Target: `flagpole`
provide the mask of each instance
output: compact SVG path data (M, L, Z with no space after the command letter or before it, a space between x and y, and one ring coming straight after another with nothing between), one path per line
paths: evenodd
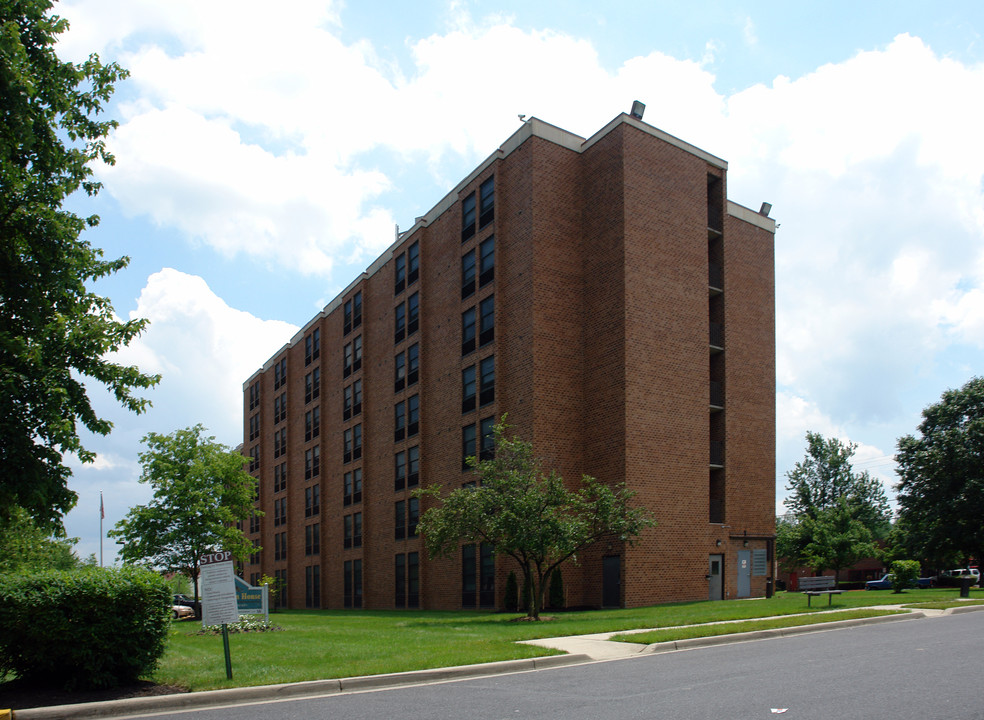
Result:
M102 491L100 491L100 567L103 567L103 521L105 514L104 512L103 495Z

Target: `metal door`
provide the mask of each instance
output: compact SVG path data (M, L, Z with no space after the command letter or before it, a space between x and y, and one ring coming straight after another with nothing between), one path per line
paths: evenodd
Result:
M602 605L605 607L619 607L621 604L620 581L620 556L603 556L603 590Z
M737 598L746 598L750 596L751 558L751 551L747 550L738 550L737 577Z
M723 555L719 554L713 554L709 556L708 583L708 596L709 600L719 600L723 599Z

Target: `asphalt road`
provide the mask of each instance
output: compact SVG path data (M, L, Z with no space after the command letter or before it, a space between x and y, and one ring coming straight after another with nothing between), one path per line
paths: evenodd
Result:
M532 718L575 720L678 718L713 720L780 717L786 720L853 718L979 720L984 717L981 652L984 635L984 612L906 621L705 648L494 677L306 699L154 715L158 717L203 720L239 720L250 717L291 720L330 718L361 720L465 718L473 720Z

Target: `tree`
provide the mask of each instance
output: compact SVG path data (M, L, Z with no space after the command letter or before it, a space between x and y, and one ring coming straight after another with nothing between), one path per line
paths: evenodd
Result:
M981 519L981 510L984 506L984 378L974 377L959 389L944 392L940 401L924 408L917 436L907 435L899 439L895 458L900 478L897 497L900 508L900 520L907 527L912 545L920 550L920 557L961 557L965 563L971 557L981 560L984 556L984 524Z
M149 449L138 456L143 467L140 482L149 483L155 491L150 503L133 508L107 535L118 539L122 546L121 557L125 563L143 563L164 572L181 572L191 579L198 598L199 560L204 553L227 549L241 560L257 550L235 524L248 518L253 509L256 480L242 469L246 459L206 434L201 424L166 435L150 433L142 440Z
M126 72L115 64L103 65L95 54L79 65L60 61L53 49L58 35L67 29L66 21L50 13L52 0L0 0L0 287L0 467L0 517L7 518L19 505L45 529L59 529L62 515L73 507L78 497L68 487L69 468L61 461L63 453L74 453L84 462L92 462L94 454L83 447L78 434L78 424L97 434L109 434L113 424L97 416L87 394L85 379L104 385L124 407L139 414L149 405L133 391L152 387L160 378L108 360L106 355L128 344L145 327L145 320L118 321L108 300L90 291L86 286L125 267L129 258L105 261L100 250L79 238L84 229L98 224L98 216L80 217L62 208L65 199L80 188L92 197L101 187L92 178L92 162L114 163L103 141L116 122L96 119Z
M14 507L7 518L0 520L0 573L19 573L27 571L52 570L69 570L79 566L80 562L73 549L78 539L54 535L40 528L23 508Z
M919 576L920 566L918 562L913 560L896 560L891 564L893 592L897 594L903 592L904 589L915 586Z
M601 538L613 536L630 543L642 530L656 524L647 510L628 506L633 494L622 484L608 486L584 475L577 490L569 490L558 473L544 470L530 443L516 437L508 438L505 417L494 429L494 453L490 459L468 458L477 478L474 486L455 489L442 499L439 486L415 491L418 497L441 499L443 504L425 510L418 526L431 557L448 557L457 552L461 542L492 542L496 552L510 556L516 561L532 591L527 616L538 621L546 589L544 581L555 568Z
M814 515L806 515L798 527L801 544L800 556L807 566L819 573L828 568L835 570L835 580L839 582L841 569L852 565L864 558L876 555L877 549L872 540L871 532L858 517L847 498L843 497L833 506L819 511Z

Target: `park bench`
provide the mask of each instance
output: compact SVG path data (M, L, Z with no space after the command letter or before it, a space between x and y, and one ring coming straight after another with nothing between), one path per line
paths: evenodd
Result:
M828 597L828 606L832 601L832 595L841 593L845 591L836 589L836 581L834 576L821 576L817 577L803 577L799 578L798 583L799 590L806 594L808 601L808 607L810 607L811 597L826 594Z

